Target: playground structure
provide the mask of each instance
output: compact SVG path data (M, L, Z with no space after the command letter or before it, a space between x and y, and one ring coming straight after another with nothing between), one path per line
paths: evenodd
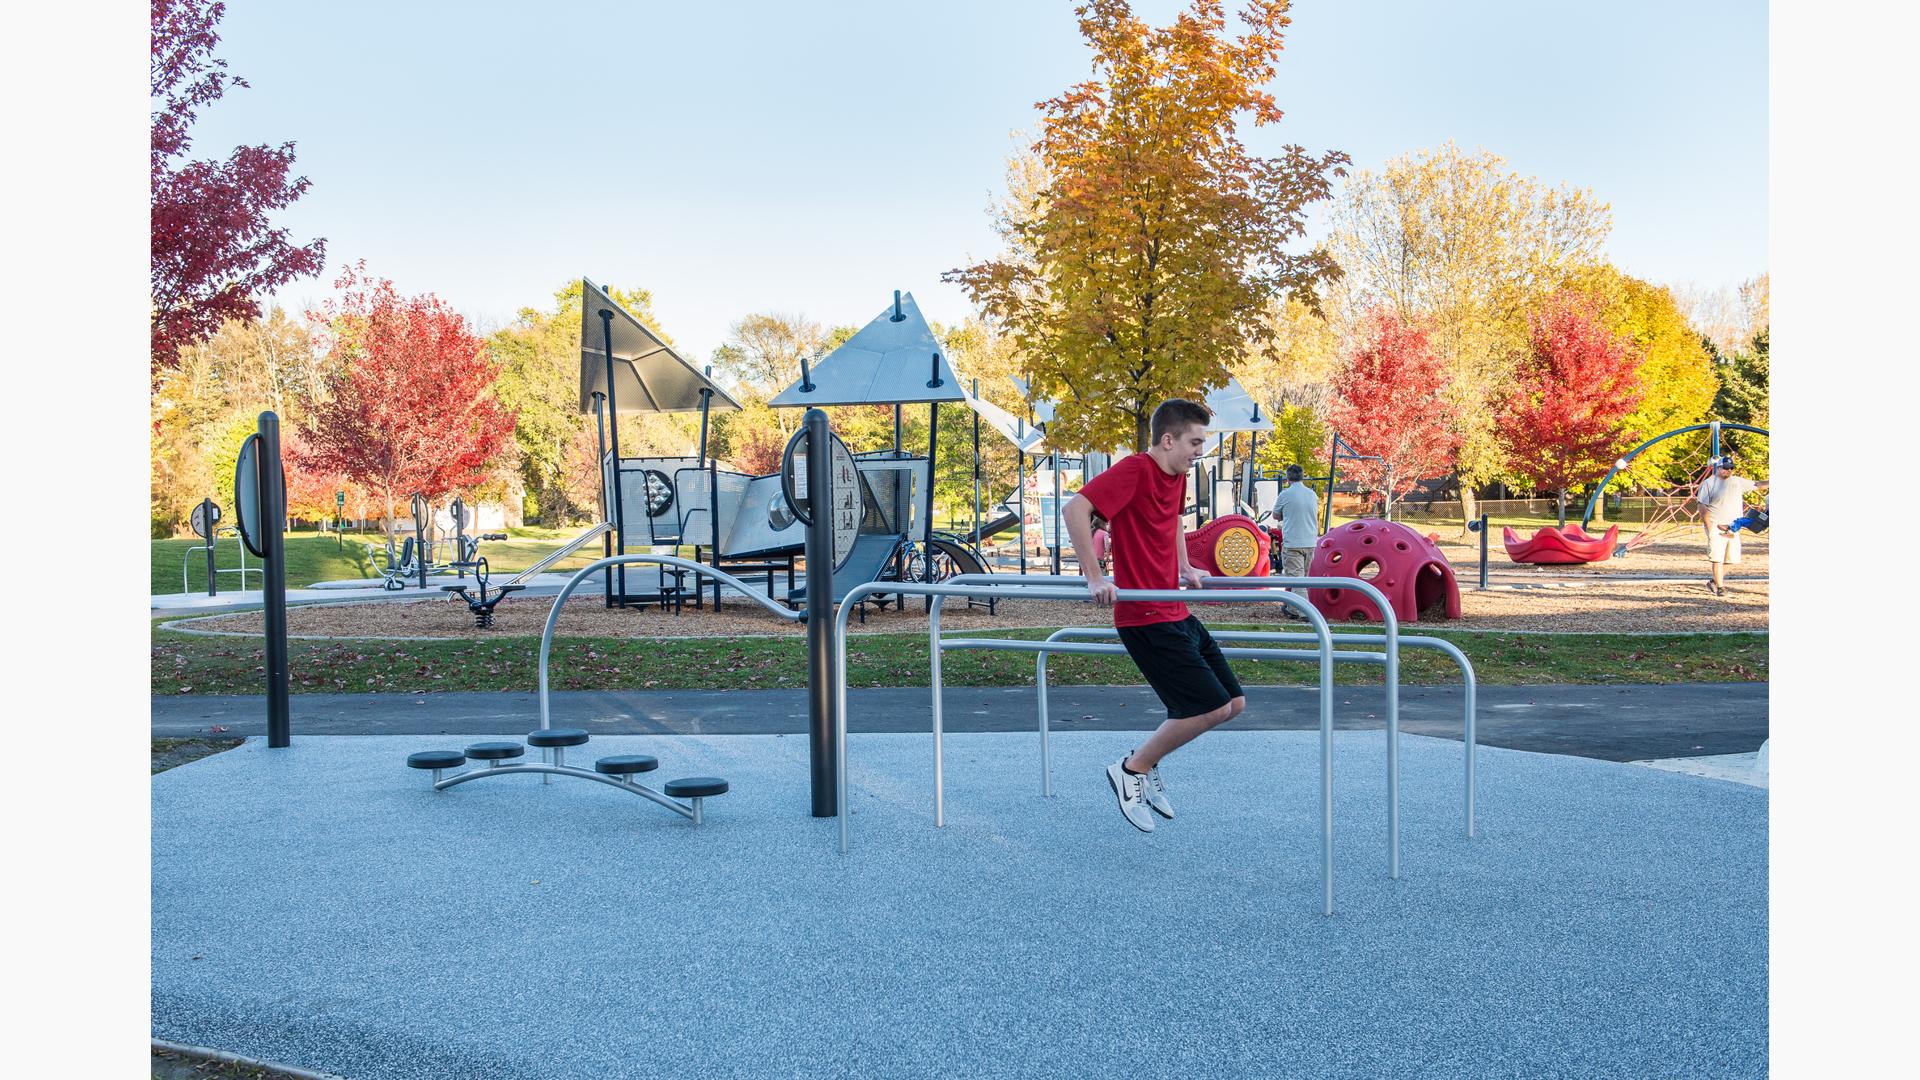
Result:
M1414 622L1424 610L1444 603L1444 619L1461 618L1459 589L1451 565L1433 541L1401 523L1374 519L1350 522L1319 538L1309 568L1310 576L1323 580L1342 579L1346 584L1310 592L1314 606L1328 618L1338 622L1373 618L1379 609L1372 595L1384 593L1399 621ZM1365 590L1355 587L1355 582L1372 582Z
M1202 527L1212 520L1236 513L1258 521L1262 504L1271 509L1278 497L1278 479L1262 476L1255 463L1261 434L1273 431L1271 417L1263 415L1260 403L1249 395L1236 379L1230 377L1226 385L1205 394L1205 405L1212 415L1207 427L1209 437L1189 479L1188 504L1194 508L1195 527ZM1248 436L1246 453L1240 453L1241 434Z
M1712 474L1712 462L1724 454L1723 434L1744 432L1771 439L1767 429L1737 423L1715 420L1674 429L1646 440L1619 458L1594 487L1578 524L1582 532L1588 528L1599 508L1601 498L1616 475L1629 469L1634 461L1649 448L1674 438L1696 432L1708 432L1708 437L1703 443L1704 459L1693 463L1687 480L1655 495L1656 505L1645 526L1630 539L1615 550L1617 556L1671 537L1683 529L1690 516L1685 507L1704 479Z
M1619 525L1611 526L1603 536L1591 536L1577 525L1569 525L1563 529L1556 526L1546 526L1536 530L1532 537L1522 541L1511 527L1503 527L1503 542L1508 556L1515 562L1538 564L1583 564L1607 561L1613 555L1619 531Z

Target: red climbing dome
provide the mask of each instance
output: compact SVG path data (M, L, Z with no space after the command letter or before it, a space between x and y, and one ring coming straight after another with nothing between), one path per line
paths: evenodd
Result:
M1619 529L1618 525L1613 526L1600 538L1584 532L1578 524L1571 524L1562 529L1550 526L1538 529L1528 541L1521 542L1511 527L1503 528L1503 543L1512 561L1539 564L1578 564L1606 561L1614 552Z
M1459 590L1450 564L1435 543L1401 523L1372 519L1349 523L1334 529L1317 542L1308 575L1362 577L1386 595L1400 622L1416 622L1419 612L1445 600L1445 619L1461 618ZM1313 589L1308 594L1313 603L1330 621L1379 620L1372 598L1357 590Z

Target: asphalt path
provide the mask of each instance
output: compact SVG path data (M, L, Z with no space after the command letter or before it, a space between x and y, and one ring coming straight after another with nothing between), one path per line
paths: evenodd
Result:
M1645 760L1754 752L1769 735L1768 683L1484 686L1478 690L1477 739L1482 745L1617 761ZM552 723L585 728L596 734L795 734L807 731L808 705L806 689L709 691L661 690L554 692L551 696ZM291 698L294 735L521 735L538 727L538 697L528 692L424 694L296 694ZM1151 730L1166 717L1159 700L1145 687L1076 686L1049 688L1053 731ZM203 736L218 727L233 735L265 735L264 696L154 696L150 723L153 736ZM950 732L1029 732L1036 726L1034 689L950 687L945 691L944 726ZM931 730L929 693L925 687L848 690L849 728L854 732L916 732ZM1316 687L1252 687L1248 710L1231 725L1241 730L1309 730L1317 727ZM1407 733L1459 740L1462 736L1462 690L1457 686L1402 686L1401 729ZM1377 730L1384 726L1385 690L1376 686L1336 687L1335 725L1338 730Z

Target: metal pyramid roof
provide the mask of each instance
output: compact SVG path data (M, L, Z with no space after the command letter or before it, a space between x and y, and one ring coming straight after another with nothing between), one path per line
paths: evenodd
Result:
M770 404L777 407L938 402L960 402L968 397L911 294L896 294L896 300L846 342L810 366L809 372L773 398Z
M1045 440L1042 434L1034 425L1025 424L1022 420L991 402L968 393L966 397L967 404L993 429L999 433L1017 448L1026 453L1036 453Z
M1204 405L1214 414L1206 429L1212 433L1243 431L1271 432L1274 428L1271 418L1234 378L1230 377L1226 387L1208 392Z
M606 338L608 326L601 320L601 311L611 311L611 342L614 361L612 399L617 412L697 412L701 407L701 389L712 390L712 410L741 409L739 403L676 352L590 279L582 279L581 369L579 402L582 413L590 411L594 392L607 392Z

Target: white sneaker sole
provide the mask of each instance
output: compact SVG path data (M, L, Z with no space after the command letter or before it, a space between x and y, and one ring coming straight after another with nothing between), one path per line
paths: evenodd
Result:
M1155 829L1151 814L1145 817L1144 822L1137 820L1126 812L1126 803L1121 793L1121 779L1115 775L1119 768L1117 765L1108 767L1107 777L1118 801L1123 818L1140 831L1150 833Z

